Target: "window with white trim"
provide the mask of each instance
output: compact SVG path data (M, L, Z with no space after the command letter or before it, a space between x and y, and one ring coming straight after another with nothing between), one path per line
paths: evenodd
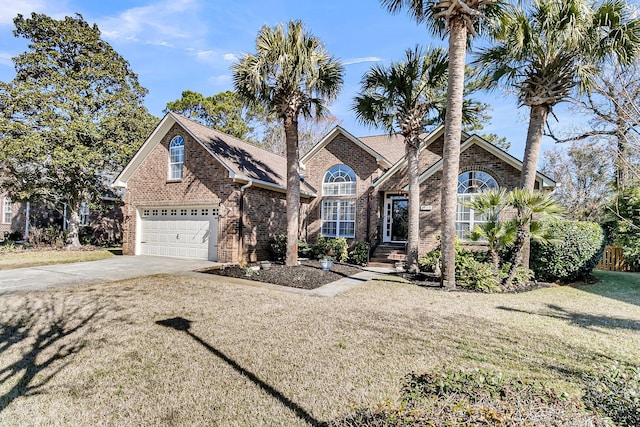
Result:
M481 171L468 171L459 175L458 181L457 200L458 200L456 218L456 231L457 237L461 240L467 240L469 232L477 225L488 222L486 216L475 212L473 208L462 206L462 202L473 200L476 194L489 189L499 188L497 182L489 173Z
M323 179L322 188L323 198L321 206L321 235L328 237L342 237L351 238L355 237L356 203L356 199L347 197L356 195L356 177L354 171L346 165L335 165L326 172Z
M88 225L89 221L89 207L87 202L82 202L80 208L79 214L80 220L80 226L84 226Z
M321 232L323 236L332 237L344 237L351 238L355 237L355 223L356 203L355 199L327 199L322 201L322 228Z
M3 212L3 223L11 223L13 216L13 204L10 198L6 197L5 197L3 203L4 201Z
M322 187L323 196L341 196L356 195L356 177L354 171L347 166L343 165L334 166L326 172L323 181L323 189Z
M180 136L175 136L171 142L169 148L169 180L179 180L183 178L184 154L184 139Z

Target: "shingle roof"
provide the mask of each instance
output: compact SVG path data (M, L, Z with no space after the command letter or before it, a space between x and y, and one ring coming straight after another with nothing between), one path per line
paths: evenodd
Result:
M177 121L197 139L210 153L214 155L239 178L246 178L275 184L286 188L286 158L268 151L255 145L208 127L177 114L171 113L173 118Z
M379 135L358 137L359 140L370 147L374 150L382 155L390 164L394 164L402 158L405 154L404 137L399 134L388 135L390 134L385 134L383 135Z
M286 158L255 145L201 124L185 117L174 113L168 113L179 123L195 137L204 147L220 161L238 178L244 178L252 180L257 180L275 185L286 189L287 183L287 173ZM301 182L301 192L314 195L318 191L305 182Z

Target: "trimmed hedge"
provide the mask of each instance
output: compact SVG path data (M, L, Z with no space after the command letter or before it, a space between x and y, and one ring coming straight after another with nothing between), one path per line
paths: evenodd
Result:
M605 237L601 226L595 222L560 220L551 222L546 225L549 229L551 240L547 243L532 242L531 248L530 267L533 271L537 280L546 281L557 281L566 283L581 279L590 274L597 264L602 255L605 244Z

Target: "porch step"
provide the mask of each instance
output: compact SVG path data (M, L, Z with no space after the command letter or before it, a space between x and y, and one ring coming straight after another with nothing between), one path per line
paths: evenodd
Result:
M374 267L386 267L393 266L397 262L406 262L406 253L404 244L399 245L395 244L382 244L377 247L371 257L368 265Z

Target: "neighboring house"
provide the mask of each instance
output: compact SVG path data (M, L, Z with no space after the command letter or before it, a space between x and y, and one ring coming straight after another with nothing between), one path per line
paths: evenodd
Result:
M24 204L15 202L10 199L7 194L0 192L0 240L12 233L16 232L20 233L24 233L24 218L25 220L24 211Z
M286 159L253 145L207 127L173 113L168 113L113 184L125 188L123 252L130 255L139 254L207 259L223 262L235 262L244 257L251 261L266 258L269 239L285 232ZM301 207L300 238L313 242L318 236L345 237L351 243L355 240L364 240L374 244L404 244L407 236L407 179L404 141L398 134L357 138L337 125L301 159ZM522 165L520 161L476 135L463 134L460 164L459 199L468 199L484 188L503 187L511 190L518 184ZM437 246L436 236L440 233L440 189L442 162L443 128L439 127L423 138L420 151L420 252L423 253ZM460 237L483 218L460 205L456 224ZM556 183L539 173L536 180L537 189L553 187Z

